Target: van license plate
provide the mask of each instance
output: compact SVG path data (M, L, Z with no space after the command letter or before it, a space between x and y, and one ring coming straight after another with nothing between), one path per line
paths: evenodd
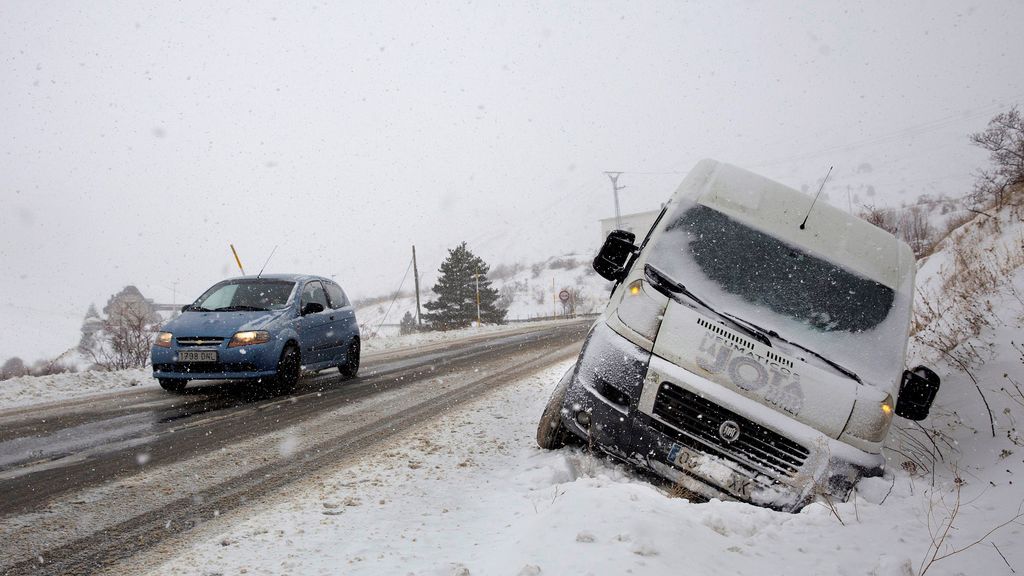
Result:
M211 350L192 350L188 351L179 351L178 362L217 362L218 358L218 354L217 351Z

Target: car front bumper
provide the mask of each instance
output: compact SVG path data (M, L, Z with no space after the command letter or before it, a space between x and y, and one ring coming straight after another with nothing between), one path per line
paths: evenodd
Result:
M229 348L225 345L215 347L184 347L176 345L168 348L154 346L151 355L154 378L194 380L233 380L266 378L276 374L278 356L271 343L254 345ZM216 351L218 355L216 362L179 362L178 353L182 350L208 350Z

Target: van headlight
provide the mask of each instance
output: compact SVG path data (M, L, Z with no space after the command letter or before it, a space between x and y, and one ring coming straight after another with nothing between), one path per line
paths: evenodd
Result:
M652 288L642 280L636 280L627 286L617 309L619 319L628 327L650 341L654 340L660 327L668 302L668 298Z
M884 439L892 419L893 413L893 399L891 394L887 394L881 403L863 398L858 398L855 402L849 422L844 433L869 442L879 442Z
M268 331L244 331L242 332L237 332L229 342L228 347L235 347L266 343L271 339Z

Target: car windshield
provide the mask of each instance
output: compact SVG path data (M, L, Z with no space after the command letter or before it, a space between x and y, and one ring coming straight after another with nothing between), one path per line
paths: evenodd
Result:
M886 382L898 373L902 346L897 322L886 322L891 317L898 317L904 305L892 288L851 271L839 264L786 242L703 204L684 203L661 222L662 232L652 246L648 262L684 285L716 308L776 332L862 374L868 372L874 380Z
M241 280L225 282L215 285L198 298L192 307L207 310L263 310L280 309L285 307L295 286L295 282L280 280L260 279L258 280Z

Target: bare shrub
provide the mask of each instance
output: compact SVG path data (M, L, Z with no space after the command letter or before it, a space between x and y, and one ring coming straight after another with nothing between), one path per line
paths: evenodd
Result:
M525 266L519 262L511 264L499 264L493 267L488 275L494 280L504 280L510 278L525 269Z
M548 266L551 269L572 269L578 267L578 262L575 258L567 257L565 258L556 258L551 261Z
M911 248L917 258L929 255L934 247L936 232L929 219L928 208L921 206L914 206L903 211L899 219L898 234Z
M891 209L879 208L873 205L864 205L860 213L859 217L867 222L892 234L896 235L898 228L898 220L895 214Z
M88 346L80 350L89 357L98 368L109 371L145 367L148 361L155 331L159 329L159 320L143 302L135 301L128 301L119 303L115 314L111 314L103 323L103 328Z
M18 357L13 357L6 360L0 369L0 380L6 380L12 378L23 376L28 374L28 369L22 359Z
M993 116L985 130L969 135L972 143L990 152L991 169L978 171L974 189L970 198L978 205L1001 207L1005 200L1006 193L1010 187L1024 185L1024 119L1015 105L1007 111Z
M1020 519L1024 517L1024 501L1019 504L1014 515L1004 522L994 526L985 533L967 544L958 548L949 543L952 534L959 530L954 526L962 509L961 490L965 482L954 465L954 489L951 497L940 496L937 500L933 497L929 503L927 523L931 540L928 548L918 570L918 576L924 576L935 563L963 552L987 540L992 534L1011 524L1017 524Z

